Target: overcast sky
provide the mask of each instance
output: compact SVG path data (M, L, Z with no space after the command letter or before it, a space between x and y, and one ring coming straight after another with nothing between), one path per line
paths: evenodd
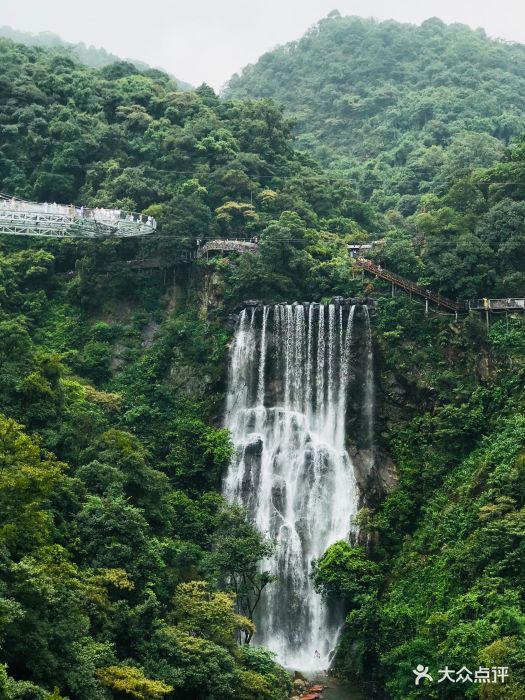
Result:
M356 0L143 0L29 0L0 0L0 23L31 32L52 31L71 42L83 42L100 46L120 56L140 59L156 67L161 67L195 85L206 82L218 89L236 72L278 44L299 38L310 26L336 8L343 14L418 23L430 17L436 16L447 22L462 22L475 28L483 27L490 36L525 43L525 2L521 0Z

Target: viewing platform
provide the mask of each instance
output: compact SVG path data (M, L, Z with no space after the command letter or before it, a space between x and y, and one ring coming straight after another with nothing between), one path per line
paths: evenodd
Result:
M14 235L61 238L73 237L85 238L142 236L153 233L156 228L156 222L153 217L133 212L116 209L77 207L73 205L64 205L53 203L36 203L0 195L0 233Z
M469 310L479 310L500 311L521 310L525 311L525 298L488 299L487 297L483 299L474 299L467 302Z

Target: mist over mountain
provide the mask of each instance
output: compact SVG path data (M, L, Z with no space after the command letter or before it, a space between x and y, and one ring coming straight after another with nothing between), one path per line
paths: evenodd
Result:
M104 49L83 42L77 43L67 42L54 32L46 31L35 33L21 31L8 26L0 26L0 36L28 46L36 46L44 48L57 48L69 51L86 66L93 68L102 68L113 63L122 61L122 58ZM125 60L131 63L141 71L151 70L151 66L144 62L136 59L126 58ZM189 90L194 89L192 85L171 75L169 76L175 79L180 90Z

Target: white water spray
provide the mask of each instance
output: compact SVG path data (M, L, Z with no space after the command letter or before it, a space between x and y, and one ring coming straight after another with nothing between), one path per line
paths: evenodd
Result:
M241 312L231 352L226 424L231 431L236 451L224 484L225 495L230 501L243 504L257 527L276 541L277 547L269 567L278 579L267 587L257 613L257 631L254 641L275 651L280 662L288 667L313 671L327 668L342 622L340 611L330 610L313 588L311 579L312 561L320 557L330 544L348 537L357 508L358 496L353 466L345 447L345 425L355 308L315 305L282 305ZM373 396L373 377L366 376L365 394ZM365 406L371 431L373 404ZM371 338L366 353L372 353ZM370 328L366 314L368 338Z

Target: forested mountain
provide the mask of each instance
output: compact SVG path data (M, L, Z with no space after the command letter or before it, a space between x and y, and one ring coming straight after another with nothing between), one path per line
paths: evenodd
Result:
M390 494L372 494L359 516L359 540L336 544L316 563L317 588L346 607L347 621L335 662L337 673L366 682L365 697L392 700L469 697L520 700L525 686L524 613L524 425L525 332L522 313L484 319L473 313L460 319L429 313L414 300L355 274L346 243L383 237L373 254L392 269L454 296L523 295L525 268L525 142L501 149L480 166L467 147L467 162L410 205L384 213L347 183L294 148L293 125L270 99L219 99L208 87L182 93L168 75L117 62L96 71L61 53L0 40L0 192L33 200L133 209L158 218L157 236L142 239L43 240L0 236L0 698L10 700L177 700L287 700L292 680L265 649L236 643L253 631L252 606L261 586L273 584L260 564L275 546L219 494L232 451L230 436L222 426L227 356L236 314L245 299L327 301L335 295L372 297L377 441L378 460L395 475L396 487ZM420 662L438 666L510 666L511 674L506 685L455 685L415 688L412 670ZM258 237L258 253L201 260L191 266L173 265L180 253L194 249L198 240L219 237ZM495 57L522 49L490 44L481 35L433 23L436 43L451 31L464 34L467 54L470 40L495 49ZM128 261L159 258L161 270L134 270ZM423 127L406 135L427 150ZM347 449L356 449L356 436L348 434ZM332 17L321 26L344 26ZM362 22L376 32L384 25Z
M376 216L347 183L328 177L313 161L293 151L288 123L282 118L281 108L269 101L222 101L205 85L193 93L178 91L175 83L164 73L142 74L127 63L113 64L99 71L88 70L72 59L32 47L23 48L5 40L0 42L0 53L4 67L1 86L0 113L5 143L0 154L0 191L37 201L81 202L86 206L115 206L154 214L159 224L159 232L168 236L159 243L164 251L193 250L197 240L212 236L256 236L281 220L291 234L283 239L283 270L289 256L295 256L297 268L310 268L326 285L337 284L338 262L331 254L345 252L344 244L350 235L365 236ZM256 280L250 272L246 281L266 284L269 296L274 294L270 278L294 294L309 288L307 276L279 277L280 266L270 263Z
M181 93L167 74L143 74L125 62L92 71L67 56L1 39L0 122L3 138L0 160L0 191L32 200L66 202L144 210L158 217L158 239L141 241L109 239L52 241L0 237L0 662L0 696L10 698L157 698L285 700L291 680L265 650L237 647L236 637L253 629L246 603L265 579L257 566L272 545L247 522L242 511L226 505L218 491L231 454L229 435L220 427L226 348L231 330L217 300L239 301L248 287L264 279L257 292L277 297L344 292L352 271L340 230L360 232L372 214L347 185L330 181L315 164L295 153L280 108L268 102L222 102L207 88ZM126 261L152 254L168 261L184 250L193 250L197 239L243 234L264 236L264 256L239 269L222 261L150 276L133 271ZM230 593L237 580L238 600Z
M21 44L46 48L62 49L70 53L82 63L91 68L102 68L116 62L121 62L122 58L104 49L82 43L73 43L65 41L58 35L50 31L34 33L17 30L9 26L0 26L0 36ZM151 66L139 60L127 58L126 61L132 64L142 72L151 70ZM177 83L179 89L184 90L194 89L190 84L171 76Z
M504 145L523 133L525 125L525 46L488 39L482 29L474 31L460 24L446 25L438 19L429 19L418 26L341 16L336 11L315 26L300 40L275 49L231 79L226 95L238 97L271 97L283 105L296 122L297 146L313 154L332 170L341 171L357 182L362 193L384 209L395 208L405 214L413 212L421 193L444 191L457 175L474 166L489 166L500 158Z
M397 487L378 505L363 509L358 516L362 538L368 542L367 552L344 541L330 547L318 563L315 581L329 598L346 601L347 618L335 664L341 673L370 681L363 696L391 700L521 699L525 685L524 605L525 463L525 390L525 331L522 312L506 319L493 316L490 332L486 332L475 313L456 326L443 317L425 318L419 305L401 295L392 299L384 288L374 323L382 408L380 429L397 473ZM480 668L507 667L512 677L507 683L474 683L474 673ZM413 671L421 663L430 668L434 682L415 687ZM442 668L453 669L452 679L463 666L468 669L463 682L443 682Z

